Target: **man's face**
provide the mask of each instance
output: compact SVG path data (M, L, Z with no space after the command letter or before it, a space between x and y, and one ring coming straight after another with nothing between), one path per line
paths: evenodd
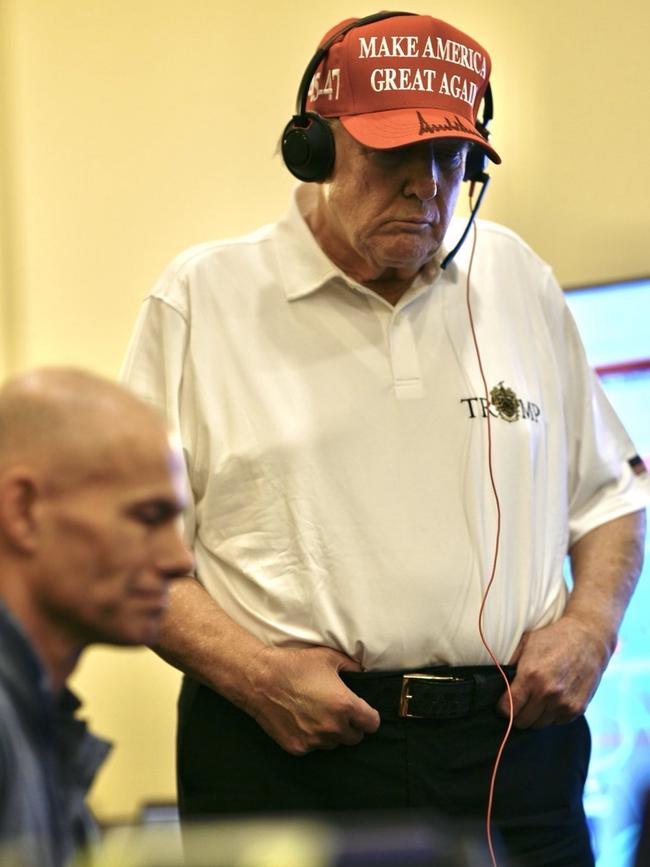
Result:
M51 495L43 501L41 546L36 578L37 604L49 621L63 627L67 634L82 644L101 642L127 645L153 642L166 606L169 580L191 571L192 560L179 534L176 519L184 504L180 462L161 436L157 447L141 448L126 449L99 479L92 479Z
M452 139L425 141L395 149L375 150L364 147L349 135L340 123L334 123L336 162L332 179L325 187L319 210L311 224L315 235L328 255L348 274L365 282L358 274L365 274L365 280L380 279L392 270L401 276L413 276L439 249L452 216L464 171L467 143Z

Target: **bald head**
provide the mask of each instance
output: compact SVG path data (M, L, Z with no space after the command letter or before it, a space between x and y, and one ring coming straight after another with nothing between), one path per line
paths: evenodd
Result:
M25 463L44 472L49 484L72 485L106 473L115 473L127 453L133 458L132 449L150 448L152 439L160 443L167 437L162 421L156 412L125 389L99 376L73 368L44 368L15 377L0 388L0 472L17 463Z
M185 503L181 457L170 445L164 425L156 412L125 389L104 379L77 369L41 369L15 378L0 388L0 600L19 620L49 668L53 681L61 685L81 649L93 642L129 644L150 643L156 635L165 607L169 580L192 569L192 559L179 534L176 520Z

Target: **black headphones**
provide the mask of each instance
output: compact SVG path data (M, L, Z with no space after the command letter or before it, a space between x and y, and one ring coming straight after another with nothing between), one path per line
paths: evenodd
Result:
M417 14L405 12L381 12L352 21L332 35L315 53L303 74L297 94L296 113L286 125L282 135L282 154L285 164L291 173L301 181L312 182L326 181L333 169L335 160L335 145L332 130L327 120L316 113L305 110L312 79L318 67L327 54L331 45L352 29L392 17ZM487 158L484 148L477 144L471 144L467 154L464 180L485 183ZM483 118L476 121L476 127L481 136L487 141L489 134L487 127L493 116L493 102L489 81L483 99Z

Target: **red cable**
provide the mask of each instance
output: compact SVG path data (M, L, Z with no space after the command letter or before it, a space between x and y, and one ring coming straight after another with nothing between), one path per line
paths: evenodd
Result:
M473 342L484 391L487 423L487 447L488 467L492 491L495 503L497 518L493 561L490 576L483 595L478 618L478 628L482 643L504 680L509 702L509 718L507 727L496 755L490 780L488 799L485 818L487 843L493 867L498 867L494 851L491 828L494 794L497 773L505 747L513 727L514 711L512 695L508 679L497 659L485 636L483 628L483 619L487 598L495 578L501 535L501 507L494 476L493 465L492 430L491 431L489 393L476 333L470 301L470 278L476 245L477 233L476 223L474 223L466 286L466 303ZM472 182L469 193L469 202L471 211L474 186Z

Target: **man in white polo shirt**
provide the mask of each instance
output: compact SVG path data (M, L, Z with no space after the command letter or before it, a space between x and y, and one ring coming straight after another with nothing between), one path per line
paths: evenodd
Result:
M132 389L162 408L182 440L194 503L185 520L196 558L196 576L176 583L158 651L186 673L180 704L178 751L180 809L185 816L250 811L431 807L458 816L485 816L494 761L508 726L511 680L513 725L498 774L491 815L509 851L526 864L593 864L581 800L590 748L583 714L616 643L617 631L641 567L645 501L631 468L634 450L588 367L576 330L550 268L508 229L481 222L458 250L451 251L464 227L451 218L463 179L482 180L481 154L500 162L477 115L489 92L490 58L480 44L443 21L399 12L343 23L328 33L302 78L298 111L283 134L283 157L301 183L285 218L246 237L192 248L174 261L143 305L123 373ZM568 551L575 584L570 593L561 575Z

